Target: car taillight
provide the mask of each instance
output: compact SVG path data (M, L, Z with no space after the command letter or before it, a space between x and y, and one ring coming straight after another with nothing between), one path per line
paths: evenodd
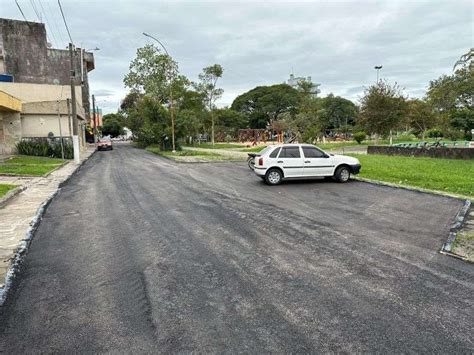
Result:
M258 164L261 166L263 166L263 158L261 158L258 160Z

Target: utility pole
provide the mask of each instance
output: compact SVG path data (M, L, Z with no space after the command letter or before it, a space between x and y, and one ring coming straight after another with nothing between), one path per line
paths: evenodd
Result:
M73 44L69 42L70 62L70 77L71 93L72 111L73 131L73 135L72 139L73 141L74 161L77 165L80 162L79 149L78 125L76 105L75 84L76 78L74 57L73 48Z
M68 98L66 99L67 103L67 112L68 122L69 134L71 137L72 140L72 129L71 114L70 110L71 100Z
M95 97L96 96L92 95L92 101L93 119L94 125L93 127L94 143L96 146L97 142L97 125L96 116L95 101Z
M383 66L381 65L377 66L374 67L374 68L377 72L377 84L379 81L379 70L382 69Z

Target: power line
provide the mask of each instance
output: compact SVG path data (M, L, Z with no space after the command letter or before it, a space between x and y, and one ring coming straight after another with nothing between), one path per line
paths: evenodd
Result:
M25 21L29 21L26 19L26 17L23 12L17 0L15 0L15 2L17 6Z
M60 1L61 0L58 0L58 4L60 9L63 20L71 43L73 43L73 41L67 24L62 7Z
M53 33L52 28L46 12L44 8L41 0L38 0L40 6L43 14L44 14L45 18L45 22L48 28L49 28L49 32L50 32L56 45L56 47L58 42L54 32Z
M53 24L57 33L59 34L59 37L62 44L66 43L66 40L65 42L62 35L62 31L59 30L59 27L56 20L56 16L54 16L54 12L51 7L49 1L46 1L46 4L50 13L52 14L53 22Z
M36 15L39 22L43 22L41 20L41 18L35 4L34 4L33 0L29 0L32 7Z

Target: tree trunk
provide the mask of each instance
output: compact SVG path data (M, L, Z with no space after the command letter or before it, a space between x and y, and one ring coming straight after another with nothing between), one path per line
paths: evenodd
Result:
M214 116L211 110L211 140L213 147L215 143L214 136Z
M393 139L392 130L390 130L389 140L389 144L392 145L393 143Z

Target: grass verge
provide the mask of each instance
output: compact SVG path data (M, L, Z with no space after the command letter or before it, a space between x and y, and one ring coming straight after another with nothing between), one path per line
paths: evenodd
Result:
M178 151L174 153L169 151L161 151L158 147L152 146L148 146L146 150L155 154L172 159L173 160L183 162L201 162L206 161L227 160L231 160L231 158L217 153L205 151L200 151L188 150Z
M0 165L0 174L12 175L25 176L41 176L48 173L56 168L61 165L64 161L60 159L48 158L44 157L22 156L16 156L12 158L4 161Z
M474 197L474 161L468 160L439 159L435 158L422 158L378 155L353 155L360 160L362 167L360 177L403 185L416 187L450 193L458 194L470 197Z
M6 184L0 184L0 198L7 194L10 190L12 190L17 187L16 185Z
M215 149L230 149L245 148L246 146L241 144L227 143L216 143L213 145L210 143L200 143L202 144L183 145L185 146L198 148Z
M472 262L474 262L474 231L460 231L457 235L452 248L452 252L463 257Z

